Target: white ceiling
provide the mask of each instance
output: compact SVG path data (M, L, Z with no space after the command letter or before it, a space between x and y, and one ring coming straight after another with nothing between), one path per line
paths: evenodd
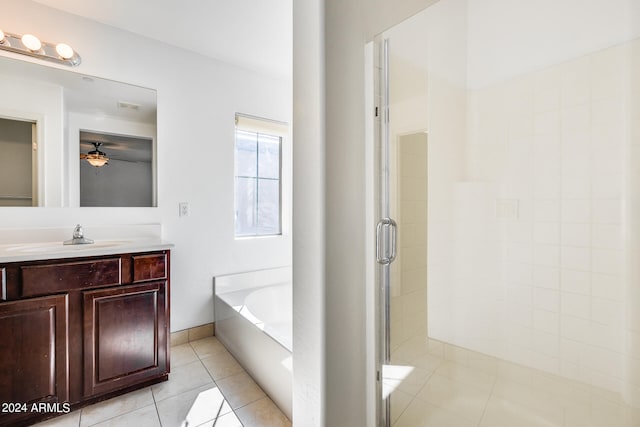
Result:
M39 3L134 33L243 67L283 77L291 77L292 49L292 0L109 0L34 0Z

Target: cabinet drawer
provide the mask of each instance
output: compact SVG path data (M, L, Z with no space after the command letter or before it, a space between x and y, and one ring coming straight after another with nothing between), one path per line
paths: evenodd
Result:
M120 257L112 258L45 265L37 265L21 267L22 279L22 289L21 296L25 297L55 293L68 290L83 288L119 285L121 284L121 262Z
M162 279L167 278L167 258L165 253L158 254L140 255L135 255L132 257L133 261L133 281L136 282L149 280Z

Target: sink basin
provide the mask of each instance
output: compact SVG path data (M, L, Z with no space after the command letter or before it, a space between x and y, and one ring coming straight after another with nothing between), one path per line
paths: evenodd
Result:
M9 252L32 253L40 253L64 251L77 251L95 249L117 246L129 243L129 241L121 241L106 240L102 241L97 241L92 244L70 245L65 245L61 242L44 242L25 244L9 247L4 250Z

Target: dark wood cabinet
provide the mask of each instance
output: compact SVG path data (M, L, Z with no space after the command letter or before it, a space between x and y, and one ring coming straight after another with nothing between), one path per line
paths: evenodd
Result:
M166 321L167 305L165 280L142 284L83 292L84 305L84 394L89 396L123 388L163 374L167 372L167 360L166 347L157 344L167 341L167 326Z
M110 255L106 256L0 264L0 403L27 404L20 408L0 408L0 426L26 425L68 410L168 379L169 367L169 250L154 252ZM51 404L33 408L34 404Z
M58 403L67 402L69 398L68 369L68 343L67 326L68 300L66 295L55 295L0 304L0 395L0 404L6 407L0 408L3 425L13 424L30 416L32 405L38 403Z

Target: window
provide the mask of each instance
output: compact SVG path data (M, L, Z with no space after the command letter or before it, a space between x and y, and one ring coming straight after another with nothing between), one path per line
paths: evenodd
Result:
M235 233L236 237L275 235L280 235L282 231L282 222L281 207L282 203L281 178L282 141L286 131L286 125L276 122L237 115L236 120L235 145Z

